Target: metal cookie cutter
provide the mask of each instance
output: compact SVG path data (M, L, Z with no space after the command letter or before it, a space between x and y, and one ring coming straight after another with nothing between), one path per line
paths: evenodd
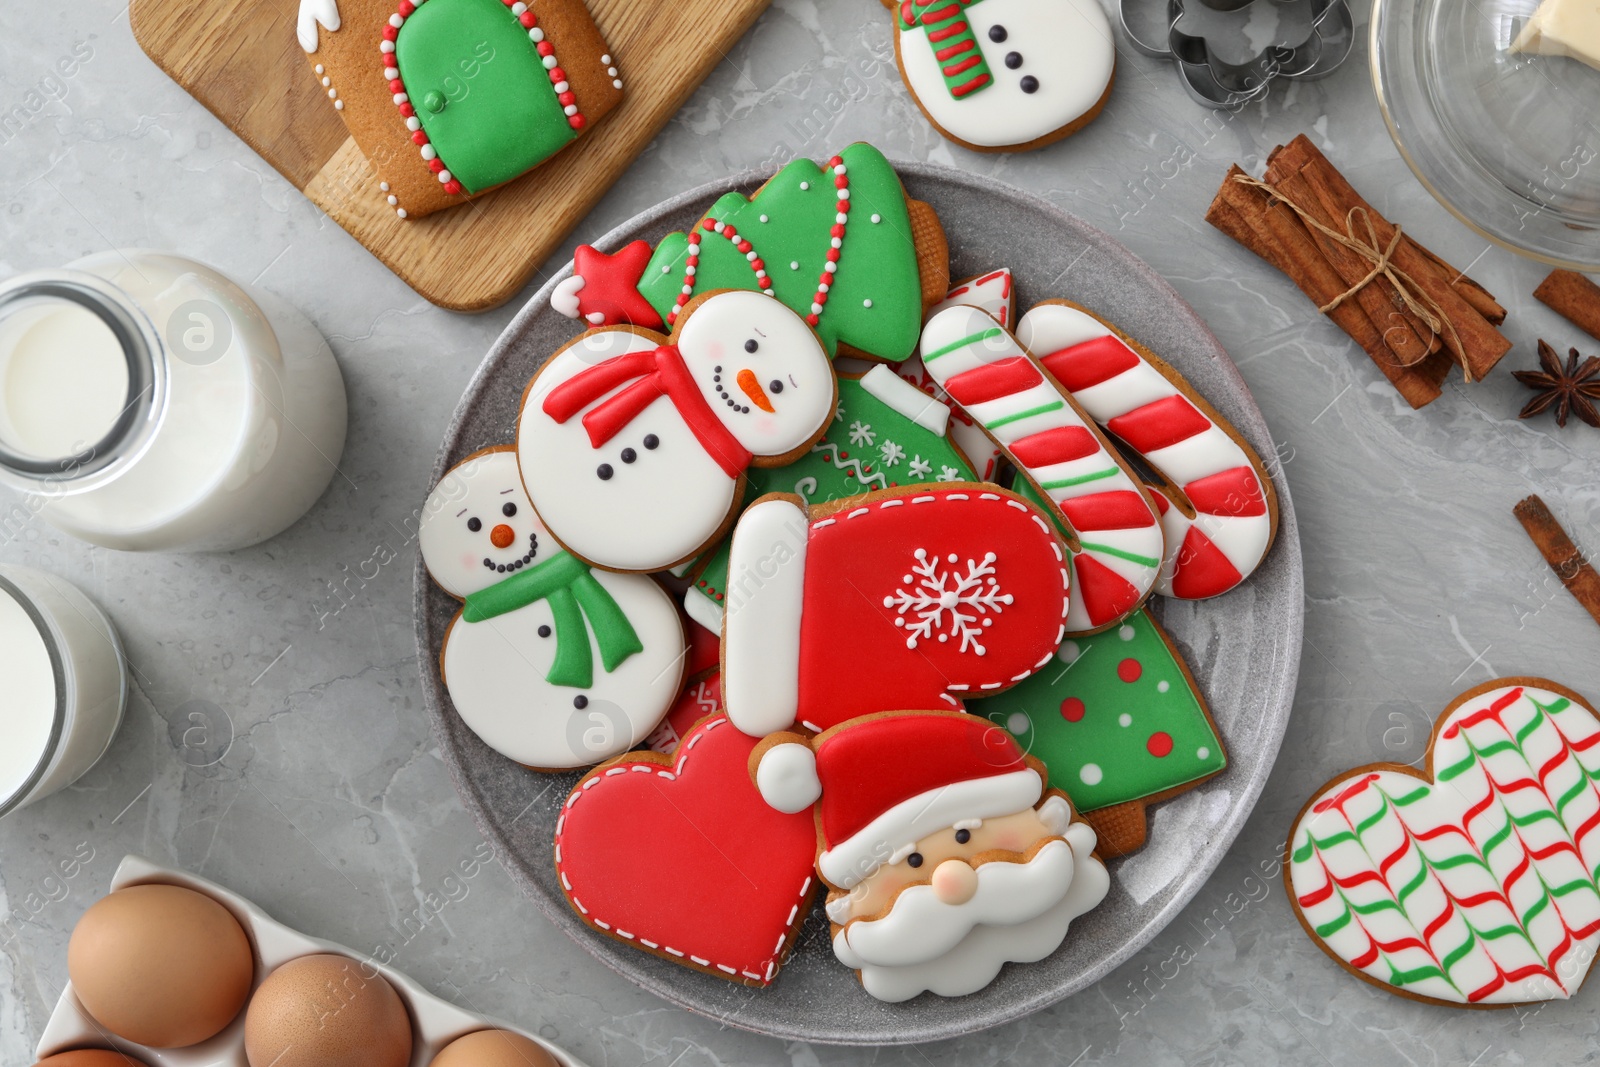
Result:
M1305 38L1297 42L1273 43L1245 64L1232 63L1217 57L1204 37L1188 34L1179 28L1187 0L1167 0L1167 40L1163 47L1143 41L1129 25L1129 7L1149 0L1119 0L1119 16L1123 29L1134 48L1145 55L1174 60L1184 87L1196 102L1215 109L1235 109L1265 94L1274 78L1316 79L1334 72L1350 54L1354 43L1354 22L1347 0L1310 0L1311 28ZM1255 1L1286 5L1307 0L1197 0L1216 11L1236 11Z

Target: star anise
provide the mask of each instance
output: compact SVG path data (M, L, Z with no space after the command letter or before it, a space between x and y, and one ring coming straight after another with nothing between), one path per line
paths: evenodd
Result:
M1569 411L1591 426L1600 428L1600 413L1593 402L1600 397L1600 379L1594 378L1600 371L1600 357L1590 356L1579 365L1579 351L1572 347L1565 369L1553 348L1543 340L1538 341L1538 353L1542 371L1516 371L1512 374L1521 384L1539 393L1520 410L1519 417L1524 419L1540 414L1555 405L1557 426L1565 427Z

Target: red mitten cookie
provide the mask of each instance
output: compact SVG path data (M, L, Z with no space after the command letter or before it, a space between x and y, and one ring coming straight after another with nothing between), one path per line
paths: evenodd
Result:
M960 707L960 698L994 693L1020 681L1047 663L1062 640L1070 597L1064 548L1041 511L1015 495L987 484L953 483L934 491L908 486L807 508L799 497L775 493L756 502L742 516L732 541L723 640L724 701L735 725L757 737L798 724L820 731L855 716L887 710Z

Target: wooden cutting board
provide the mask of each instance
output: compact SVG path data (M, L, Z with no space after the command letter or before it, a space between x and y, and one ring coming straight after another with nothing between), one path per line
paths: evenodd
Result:
M298 0L240 3L236 0L133 0L129 17L136 40L153 61L425 299L454 311L484 311L509 301L605 193L771 1L767 0L679 0L671 5L627 0L589 0L589 7L621 66L628 88L622 104L589 134L528 175L469 203L417 220L399 220L378 189L376 176L322 90L295 36Z

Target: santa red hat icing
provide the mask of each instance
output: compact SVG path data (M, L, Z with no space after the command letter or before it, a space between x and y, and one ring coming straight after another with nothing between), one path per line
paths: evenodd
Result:
M893 712L854 720L824 732L808 745L799 740L769 746L756 769L757 784L768 803L782 811L800 811L821 796L818 820L822 843L817 869L834 888L849 890L884 863L897 861L925 836L961 823L1012 814L1037 804L1045 784L1010 734L986 719L963 712Z

